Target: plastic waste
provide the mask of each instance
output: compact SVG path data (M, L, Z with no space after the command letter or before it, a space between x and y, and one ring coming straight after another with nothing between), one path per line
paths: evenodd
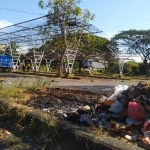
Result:
M102 118L98 123L98 126L102 128L105 128L106 127L107 119L106 118Z
M143 141L147 143L145 144L150 144L150 137L142 138L145 140Z
M117 94L116 93L112 94L109 98L108 96L108 100L110 100L115 101L117 98Z
M131 118L127 118L126 120L126 124L129 125L137 122L137 121Z
M92 119L93 123L96 123L97 124L99 120L99 118L97 117Z
M122 93L123 91L128 89L128 86L127 85L123 85L119 84L120 85L115 86L114 94L111 95L108 99L108 100L112 100L115 101L116 100L118 95Z
M126 97L123 97L119 99L119 101L122 105L123 107L127 107L128 105L128 99L127 101Z
M84 123L88 125L93 125L93 121L91 116L87 114L83 114L85 115L81 115L80 118L80 122Z
M150 120L146 120L143 125L142 133L143 131L144 133L150 129Z
M111 124L106 120L108 119L105 118L101 119L98 123L98 127L101 128L109 130L111 129Z
M43 108L43 112L50 113L50 111L51 113L50 108Z
M60 119L64 119L68 117L67 114L62 114L60 117Z
M125 135L125 138L131 141L137 141L137 136L139 135L135 135L129 136L131 135Z
M115 86L115 90L114 93L119 93L123 92L123 91L128 89L128 86L127 85L123 85L119 84L120 85Z
M60 114L63 114L63 110L58 110L59 115Z
M48 110L47 108L43 108L43 110L44 112Z
M92 105L91 110L93 115L94 113L95 115L95 107Z
M150 139L150 131L146 131L145 133L144 131L144 137L149 137Z
M99 118L101 119L105 117L106 117L107 113L100 113Z
M107 126L107 121L108 117L107 119L107 113L101 113L99 116L98 127L102 128L106 128Z
M128 111L127 109L128 116L134 120L140 121L141 120L145 119L146 115L146 113L145 109L142 105L142 104L137 102L131 101L130 101L128 105Z
M80 109L85 110L90 110L90 108L87 104L86 106L84 106Z
M121 103L117 100L116 100L114 104L113 103L109 109L109 111L116 113L121 112L119 111L123 110L123 107Z

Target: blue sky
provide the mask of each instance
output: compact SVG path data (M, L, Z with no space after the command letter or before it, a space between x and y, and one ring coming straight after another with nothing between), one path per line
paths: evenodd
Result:
M95 14L96 16L95 20L91 23L94 25L104 32L103 34L105 34L109 38L123 30L136 29L140 30L141 29L149 29L150 27L150 0L82 0L82 3L80 4L81 8L86 9L86 8L90 10L90 12ZM40 15L22 13L14 11L11 11L3 9L4 8L33 13L41 14L45 15L48 11L49 10L41 10L38 6L38 0L1 0L0 3L0 27L1 27L15 23L23 22L24 21L38 17ZM49 0L44 0L47 1Z

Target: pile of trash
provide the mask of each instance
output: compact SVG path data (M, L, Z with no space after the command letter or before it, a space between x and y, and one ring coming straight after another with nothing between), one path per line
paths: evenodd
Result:
M116 86L115 85L114 93L108 97L104 96L103 96L96 102L94 102L90 105L86 105L81 107L74 111L70 111L65 114L63 114L63 119L71 121L76 123L80 123L89 126L95 126L102 129L112 132L119 132L127 139L131 141L138 141L142 142L145 146L150 147L150 85L146 83L142 82L141 82L136 85L137 86L132 85L130 86L121 84Z

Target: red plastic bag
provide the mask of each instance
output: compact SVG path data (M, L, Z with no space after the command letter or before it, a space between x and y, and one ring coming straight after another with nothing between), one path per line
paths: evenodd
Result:
M139 121L145 119L146 113L145 109L144 108L141 104L141 103L136 102L132 101L130 103L129 101L128 107L128 111L127 109L128 115L129 117L137 121Z

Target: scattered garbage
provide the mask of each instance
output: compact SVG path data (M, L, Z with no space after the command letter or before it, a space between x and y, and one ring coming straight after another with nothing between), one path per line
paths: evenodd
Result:
M145 120L144 124L143 125L142 131L143 133L149 130L150 128L150 120Z
M113 94L107 99L110 100L115 101L117 98L123 91L128 89L128 86L127 85L123 85L119 84L120 85L115 86L114 94Z
M140 120L144 120L146 116L146 112L144 107L143 107L141 103L132 101L130 101L128 105L128 111L127 109L128 115L129 117L135 120L139 121Z
M137 135L131 135L133 136L127 135L125 135L125 138L131 141L137 141Z
M91 116L87 114L83 114L85 115L81 115L80 118L80 122L84 123L88 125L93 125L93 123L92 116Z
M51 113L52 111L55 115L62 116L59 118L77 123L88 126L95 126L104 130L114 132L118 132L127 140L136 142L141 141L145 143L150 147L150 85L143 82L139 82L136 86L132 85L122 85L120 84L114 87L114 93L108 96L102 95L95 99L91 96L86 99L91 99L91 103L81 102L79 102L79 97L76 101L68 102L63 106L64 102L58 103L54 105L53 103L46 103L49 105L47 109L46 107L47 105L43 108L43 111ZM66 94L66 98L72 98L70 93Z
M145 133L144 131L144 137L150 137L150 131L146 131Z
M114 104L113 103L109 109L108 109L110 112L117 113L121 111L122 109L123 111L123 107L121 103L117 100L116 100Z
M126 124L130 125L135 123L139 121L137 121L131 118L126 118Z
M90 108L87 104L86 106L84 106L83 105L82 110L90 110Z

